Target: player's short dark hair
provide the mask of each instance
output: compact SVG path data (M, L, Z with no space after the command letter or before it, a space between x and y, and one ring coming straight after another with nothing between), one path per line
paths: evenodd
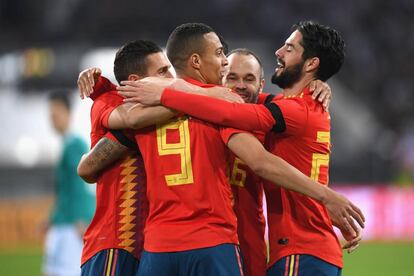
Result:
M344 62L345 52L344 53L345 43L339 32L327 26L326 26L310 21L302 21L292 26L292 31L298 30L303 36L301 43L304 49L303 55L302 56L304 60L314 57L318 57L320 61L319 67L315 76L320 80L325 81L338 72Z
M176 70L183 70L187 61L190 56L194 53L202 54L205 50L205 46L203 42L204 35L215 31L209 26L202 23L186 23L177 27L170 35L167 42L166 51L168 57L170 61Z
M228 57L233 54L245 55L246 56L250 55L254 57L257 61L260 67L261 74L260 77L262 80L264 77L264 71L262 63L259 57L252 51L246 48L237 48L235 49L234 49L227 54L227 58Z
M70 112L71 109L71 101L69 96L70 94L70 92L66 90L55 90L50 93L48 97L50 102L54 101L62 103Z
M223 47L223 52L227 57L227 55L229 51L229 45L226 41L223 36L217 33L216 33L218 36L221 43Z
M114 62L114 75L119 84L122 80L127 80L130 74L137 74L144 77L147 73L147 64L146 59L148 55L160 52L163 50L155 43L151 41L145 40L137 40L128 43L123 46L117 51L116 56Z

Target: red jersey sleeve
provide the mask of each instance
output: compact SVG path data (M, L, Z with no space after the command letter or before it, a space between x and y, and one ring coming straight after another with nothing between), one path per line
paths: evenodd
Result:
M221 136L224 143L227 145L227 144L230 139L232 135L239 133L245 133L247 132L242 130L231 128L221 128L220 131Z
M210 97L200 95L196 95L174 90L167 87L161 97L161 102L163 105L206 121L221 125L249 131L259 130L267 132L276 124L271 110L269 110L265 105L232 103L222 100Z
M106 128L109 128L108 123L109 117L112 111L124 102L121 96L117 94L117 92L112 91L109 93L107 93L99 96L95 101L92 107L92 111L91 111L95 116L96 120L99 120L99 124Z
M92 148L106 132L108 128L108 120L111 113L114 109L122 103L122 97L115 92L109 92L102 95L95 100L92 106L90 115L91 119L91 144Z
M221 128L220 131L221 136L224 143L227 145L228 142L232 136L232 135L240 133L246 133L250 134L254 136L263 144L265 139L265 133L261 131L258 131L250 132L238 129L230 128Z
M93 92L90 96L90 98L94 101L101 95L106 92L111 91L116 91L116 85L115 85L108 79L102 76L100 76L98 80L98 81L93 88Z
M280 126L284 125L284 127L276 127L274 129L275 132L284 133L288 135L301 135L305 129L305 127L307 124L308 116L308 112L307 107L304 102L299 99L292 98L288 99L283 99L272 102L270 105L274 105L273 108L278 111L273 112L277 115L277 119L280 123Z
M267 93L260 93L258 96L257 102L260 103L264 103L266 100L269 94Z

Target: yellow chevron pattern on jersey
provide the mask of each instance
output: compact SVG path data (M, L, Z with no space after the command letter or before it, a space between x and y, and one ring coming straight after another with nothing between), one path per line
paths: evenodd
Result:
M132 252L134 249L133 245L135 241L134 237L135 233L136 226L134 222L136 216L132 215L136 209L134 205L137 200L134 197L137 192L133 190L138 184L133 180L138 176L134 173L137 168L134 165L137 159L131 156L127 156L121 165L122 170L120 174L122 178L120 183L122 185L120 198L122 199L122 203L118 206L122 208L119 214L122 218L119 222L120 226L118 230L119 232L119 245L129 252Z

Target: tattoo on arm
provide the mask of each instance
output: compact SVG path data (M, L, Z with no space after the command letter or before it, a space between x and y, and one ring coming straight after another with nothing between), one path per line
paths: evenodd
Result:
M128 151L128 148L120 143L107 138L103 137L94 147L88 155L85 161L88 167L90 167L96 174L98 173L107 166L118 160L121 157Z

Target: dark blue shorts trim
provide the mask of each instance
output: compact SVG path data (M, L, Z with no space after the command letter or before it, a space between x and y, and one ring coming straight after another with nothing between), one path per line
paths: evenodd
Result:
M336 266L316 257L310 255L302 254L297 254L284 257L280 259L267 270L267 276L341 276L342 269Z
M100 251L87 261L81 268L81 276L135 276L138 270L139 266L139 260L135 258L132 254L124 250L120 249L106 249Z

